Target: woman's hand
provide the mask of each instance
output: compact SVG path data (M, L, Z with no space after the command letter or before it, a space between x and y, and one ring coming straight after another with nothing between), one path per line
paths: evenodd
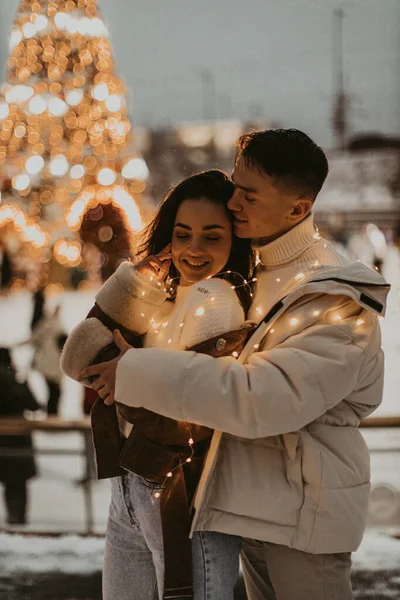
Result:
M157 282L162 283L167 276L170 268L172 256L171 251L171 244L168 244L161 252L156 255L152 255L147 257L135 265L135 269L140 273L152 279Z
M114 342L120 351L120 354L113 360L89 366L80 373L79 380L83 380L91 376L98 376L91 385L92 388L97 391L100 397L104 400L104 404L109 405L113 404L115 401L116 372L119 361L125 353L133 347L126 342L119 330L113 330L113 336Z

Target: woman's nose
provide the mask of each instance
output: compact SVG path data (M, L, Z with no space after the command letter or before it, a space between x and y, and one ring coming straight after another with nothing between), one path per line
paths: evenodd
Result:
M203 251L202 245L200 240L192 240L188 249L188 251L191 255L196 256L200 255L204 252Z

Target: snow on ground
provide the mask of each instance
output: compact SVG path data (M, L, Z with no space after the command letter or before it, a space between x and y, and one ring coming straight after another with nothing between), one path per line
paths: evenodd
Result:
M103 538L95 537L84 538L74 535L67 535L58 538L0 534L0 560L3 576L19 572L42 573L59 572L75 574L97 572L102 569L104 543ZM360 548L353 556L353 570L400 570L400 541L389 536L372 530L368 530Z

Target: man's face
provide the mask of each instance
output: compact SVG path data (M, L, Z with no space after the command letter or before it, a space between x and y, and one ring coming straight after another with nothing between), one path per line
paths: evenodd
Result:
M241 238L261 239L263 243L268 243L279 237L288 231L307 216L313 206L310 200L299 199L298 194L276 187L271 177L260 170L248 166L241 157L237 163L232 174L232 180L237 188L228 204L228 208L233 212L234 220L234 233Z

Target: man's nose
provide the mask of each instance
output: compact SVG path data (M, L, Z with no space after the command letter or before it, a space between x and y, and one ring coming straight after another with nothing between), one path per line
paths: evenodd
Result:
M235 190L227 205L229 210L239 212L243 209L242 208L240 200L240 192L237 188Z

